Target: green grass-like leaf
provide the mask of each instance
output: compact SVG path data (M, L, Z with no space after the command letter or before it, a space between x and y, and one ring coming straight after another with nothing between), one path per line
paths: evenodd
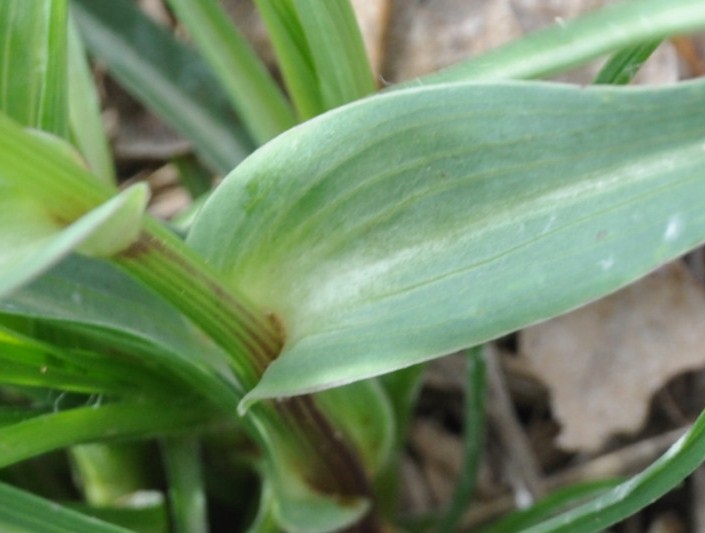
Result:
M703 463L705 456L705 412L703 412L690 430L663 455L644 471L594 499L547 521L525 530L528 533L584 533L601 531L605 528L633 514L671 490Z
M89 51L105 63L110 71L122 85L182 135L193 142L195 150L216 170L225 174L253 149L254 144L237 123L223 90L198 55L192 50L176 41L174 37L151 21L129 0L72 0L72 10Z
M45 414L10 425L3 426L0 432L0 468L41 454L75 444L119 438L141 438L150 437L168 432L177 432L202 427L212 420L210 411L204 410L203 405L192 403L187 404L176 402L172 404L141 402L125 402L102 405L94 405Z
M375 84L354 13L348 0L338 0L331 2L321 2L306 0L261 0L255 1L269 31L285 82L301 119L308 119L325 111L366 96L374 91Z
M290 106L274 81L245 40L229 20L227 14L216 0L200 0L196 2L189 0L169 0L179 19L188 29L196 44L210 64L218 78L230 96L230 100L250 133L258 144L262 144L283 131L293 126L296 122Z
M64 137L68 135L67 62L67 0L39 0L28 2L21 0L4 0L0 5L0 110L24 125L43 130Z
M638 45L645 42L667 38L672 35L693 32L705 27L705 11L700 0L675 0L667 2L660 0L628 0L604 8L579 18L560 23L517 40L470 60L396 87L403 87L456 81L541 78L572 68L608 53Z
M467 380L464 403L463 442L463 458L459 478L448 509L440 522L441 531L456 531L462 515L471 499L475 488L485 441L485 400L487 383L486 376L486 363L484 358L483 347L476 347L468 351L466 356L467 374Z
M68 86L69 110L69 121L71 136L75 145L81 153L93 173L108 184L116 184L115 170L100 112L100 102L81 39L73 20L69 19L68 31L68 62L69 82Z
M38 320L85 328L107 344L141 355L145 365L177 378L182 383L187 384L189 392L203 395L225 412L232 411L242 394L236 381L225 363L225 356L209 342L173 308L150 291L109 264L74 256L65 261L31 284L0 302L0 311L9 316L22 316Z
M644 63L661 44L662 40L655 40L632 47L626 49L618 52L608 61L598 74L593 83L598 84L624 85L630 83Z
M7 533L36 533L40 531L44 533L130 533L130 530L119 527L68 509L57 504L12 487L0 482L0 529Z

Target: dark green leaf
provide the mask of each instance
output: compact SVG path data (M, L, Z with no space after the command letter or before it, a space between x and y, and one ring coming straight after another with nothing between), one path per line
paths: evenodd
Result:
M151 22L130 0L72 0L73 13L90 52L105 63L118 81L182 135L191 140L206 162L222 173L232 169L254 146L242 132L231 113L227 98L201 59L190 49L179 43L164 29Z
M51 502L4 484L0 482L0 528L3 532L10 533L129 533L131 531L94 518L86 516Z

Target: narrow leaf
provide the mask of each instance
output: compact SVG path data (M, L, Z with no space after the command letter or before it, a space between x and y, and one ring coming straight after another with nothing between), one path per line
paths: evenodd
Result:
M208 527L205 490L201 462L201 449L199 441L193 436L183 436L166 439L162 445L162 449L169 486L168 490L172 513L174 533L207 533Z
M256 4L269 33L288 92L295 106L300 119L305 120L315 116L325 111L325 106L314 61L304 31L292 0L282 0L274 2L267 0L255 0Z
M634 46L618 52L614 55L600 71L593 83L596 84L603 84L624 85L630 83L645 62L658 47L662 41L656 40Z
M57 504L4 484L0 482L0 530L9 533L35 533L39 531L43 533L129 533L131 531L79 513L68 509Z
M0 4L0 88L0 109L20 123L64 137L67 135L68 105L66 82L67 60L66 26L67 20L67 0L3 0Z
M176 432L205 425L209 422L209 411L203 409L203 405L177 403L170 404L141 402L125 403L83 407L43 415L11 425L0 428L0 466L4 467L47 452L80 443L119 438L142 438L154 436L166 432Z
M229 95L230 100L250 133L258 144L262 144L295 124L295 119L291 108L276 84L247 42L229 20L227 14L216 0L202 0L195 2L188 0L169 0L179 19L189 31L196 44L210 64Z
M150 395L165 398L170 388L164 385L169 381L164 379L163 373L157 377L156 373L135 358L118 352L114 344L104 346L104 352L94 353L82 347L76 334L61 331L67 339L67 345L60 346L38 339L42 336L35 331L32 338L7 328L0 326L0 364L3 370L1 379L4 384L22 385L68 391L103 394L103 393L141 395L148 391ZM0 324L5 320L5 315L0 315Z
M199 57L190 49L176 41L172 35L152 22L129 0L72 0L73 13L89 51L106 64L110 71L122 85L182 135L193 142L195 148L208 164L221 173L230 171L254 146L237 124L226 97L218 83Z
M103 338L106 343L140 355L145 365L178 378L192 387L191 392L202 394L224 410L232 410L241 396L238 385L225 362L225 355L209 342L173 308L143 286L107 263L73 256L63 262L29 285L0 302L0 312L10 316L22 316L76 327L83 326Z
M90 169L101 179L107 183L114 184L116 180L115 171L108 141L105 132L100 111L100 103L83 45L77 29L73 20L69 20L68 35L68 58L69 80L68 88L69 108L69 122L72 139L80 152L86 160Z
M328 110L366 96L375 90L375 83L355 16L348 0L323 3L309 0L283 0L275 2L261 0L256 3L268 28L285 82L301 119L307 119Z
M375 89L375 83L354 12L348 0L341 0L330 2L322 2L314 0L294 0L304 35L314 62L325 110L332 109L371 94Z
M475 488L485 441L485 407L486 381L486 364L483 352L483 348L478 346L470 350L467 355L467 379L464 404L463 451L462 463L459 478L448 509L441 522L441 531L456 531L463 513L469 504Z
M700 0L681 0L665 2L661 0L628 0L610 6L573 20L560 22L549 28L541 30L465 62L413 81L396 86L402 87L467 80L491 80L517 78L539 78L572 68L608 53L637 45L644 42L664 39L672 35L693 32L705 27L705 11Z
M642 472L592 500L547 521L541 523L524 531L532 533L584 533L601 531L645 507L674 488L705 461L705 411L698 418L692 428L656 461Z
M480 533L520 533L552 517L568 508L574 507L588 499L605 493L609 490L617 486L624 480L614 479L582 482L559 489L543 498L534 505L526 509L521 509L510 513L504 517L486 527L480 528Z
M619 288L705 240L705 218L699 202L705 192L704 82L659 89L600 87L582 88L552 84L517 82L503 84L451 84L392 92L341 108L286 133L256 152L226 179L199 214L188 239L235 289L278 316L287 337L283 352L269 367L248 400L294 394L331 387L385 373L471 346L566 311Z

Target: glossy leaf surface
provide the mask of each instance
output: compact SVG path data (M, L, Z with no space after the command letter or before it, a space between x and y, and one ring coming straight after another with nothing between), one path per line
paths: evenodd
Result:
M552 84L514 82L502 84L450 84L390 93L341 108L288 132L254 154L225 180L196 220L189 240L231 284L281 320L287 339L282 355L271 365L249 399L295 394L335 386L388 372L479 343L568 310L613 291L705 240L705 219L700 200L705 195L703 110L705 86L701 81L666 89L581 88Z

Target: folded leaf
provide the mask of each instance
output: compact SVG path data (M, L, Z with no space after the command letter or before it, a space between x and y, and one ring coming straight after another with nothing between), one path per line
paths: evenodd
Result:
M460 83L404 90L371 98L336 110L283 134L248 158L225 181L204 206L188 239L231 284L280 320L287 339L282 353L266 372L248 400L313 391L379 375L479 343L568 310L613 291L705 240L705 215L701 200L705 194L705 82L660 89L599 87L591 88L517 82L500 84Z
M4 186L0 180L0 297L5 296L35 278L62 259L75 249L83 246L84 251L93 255L110 255L126 248L137 237L147 199L147 188L142 183L134 186L65 227L58 221L37 201L16 189Z

